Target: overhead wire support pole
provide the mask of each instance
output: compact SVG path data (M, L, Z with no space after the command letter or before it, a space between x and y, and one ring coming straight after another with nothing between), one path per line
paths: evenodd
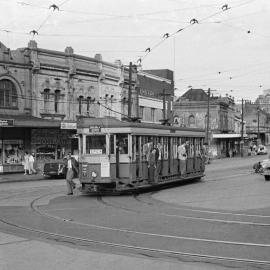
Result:
M260 123L259 125L260 117L260 110L258 106L257 109L258 114L257 127L257 147L259 145L260 135Z
M131 118L131 114L132 102L131 98L132 86L132 62L130 62L129 65L129 82L128 97L128 115L129 119Z
M207 116L206 131L206 142L209 148L209 131L210 115L210 88L208 88L207 95L208 95L207 104Z
M166 93L165 85L165 81L163 81L163 90L162 94L159 95L162 96L163 102L163 119L159 121L164 125L165 125L169 124L168 113L168 111L166 109L166 100L168 104L167 105L167 109L169 105L170 100L169 102L166 97L171 95L170 93Z
M244 155L243 151L244 139L244 99L242 97L242 106L241 121L241 140L240 145L241 157L245 156Z

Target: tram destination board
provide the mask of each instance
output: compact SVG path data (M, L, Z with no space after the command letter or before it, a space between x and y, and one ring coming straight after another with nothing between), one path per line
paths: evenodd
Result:
M9 127L13 127L14 125L14 120L12 119L0 119L0 126Z
M100 133L101 131L101 127L99 126L90 126L89 128L89 132L92 133Z

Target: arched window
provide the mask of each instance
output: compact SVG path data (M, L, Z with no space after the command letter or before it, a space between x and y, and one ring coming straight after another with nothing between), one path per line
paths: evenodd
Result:
M195 123L195 119L194 115L190 115L188 119L188 123L190 127L194 127Z
M91 97L87 97L87 114L89 114L90 107Z
M0 81L0 107L4 107L15 108L18 106L17 97L17 92L14 83L9 80L5 79L1 80Z
M46 112L49 108L50 93L50 89L46 88L45 90L44 88L44 109Z
M55 112L58 113L59 112L59 108L60 94L60 90L55 90L54 105Z
M79 102L79 114L82 114L82 106L83 96L79 96L78 100Z

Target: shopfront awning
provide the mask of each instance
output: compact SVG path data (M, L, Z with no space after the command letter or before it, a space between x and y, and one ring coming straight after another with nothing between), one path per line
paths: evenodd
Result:
M0 126L3 127L11 127L9 128L16 127L20 127L39 128L60 128L60 123L62 122L58 120L54 120L44 119L25 114L23 115L12 115L0 114Z
M241 138L241 134L237 134L234 133L230 134L213 134L213 138L217 139L220 138ZM246 133L245 135L244 133L243 137L247 137Z

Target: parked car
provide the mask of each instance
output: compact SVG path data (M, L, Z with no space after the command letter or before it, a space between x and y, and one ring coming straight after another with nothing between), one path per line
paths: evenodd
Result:
M66 160L64 159L60 160L55 160L49 161L44 164L43 173L44 176L54 178L52 177L59 178L65 178L66 176L67 171ZM77 162L77 167L78 165L78 158L74 156L71 156L75 158L75 162ZM76 172L73 173L75 173L74 177L76 178L77 176Z
M265 146L261 145L260 145L257 150L257 155L263 155L268 153L267 148Z
M259 173L263 175L264 175L265 180L268 181L270 180L270 159L267 159L257 162L253 165L253 170L254 168L255 173Z

